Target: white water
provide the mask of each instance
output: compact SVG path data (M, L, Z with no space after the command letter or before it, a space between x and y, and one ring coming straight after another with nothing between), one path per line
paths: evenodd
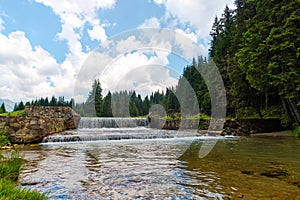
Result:
M103 128L115 128L142 127L146 127L148 124L148 120L145 118L106 118L88 117L83 117L82 119L81 117L78 127L80 129L86 128L89 129L93 129L98 128L96 129Z
M22 152L26 161L19 179L22 186L28 189L35 189L49 194L50 199L196 199L235 199L243 194L246 199L269 199L273 198L284 199L295 199L299 193L299 187L292 182L275 178L267 178L259 175L278 163L282 167L287 169L294 181L300 181L299 160L299 140L290 140L284 141L272 138L267 139L245 138L247 139L234 138L216 137L199 136L192 132L160 130L143 127L103 128L94 128L99 125L91 125L86 118L80 129L66 133L70 135L56 135L56 140L49 138L48 143L44 143L38 146L28 146ZM220 140L208 156L200 159L198 154L206 140ZM253 175L243 174L244 170L253 171ZM79 141L70 141L72 137L77 137ZM97 119L89 119L93 121L100 121ZM285 167L282 163L287 163Z
M70 131L63 135L52 135L45 138L42 143L72 142L102 141L115 140L129 140L162 139L171 139L193 137L201 136L194 132L180 132L172 130L159 130L147 128L148 124L148 120L145 118L81 118L79 123L78 130L74 131Z

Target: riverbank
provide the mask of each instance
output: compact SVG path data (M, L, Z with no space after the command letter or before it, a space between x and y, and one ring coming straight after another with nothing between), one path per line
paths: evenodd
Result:
M196 129L194 130L208 130L216 132L216 133L225 135L227 134L239 136L248 136L252 134L263 133L279 132L284 130L279 119L274 118L270 119L240 118L242 119L225 119L225 121L221 119L195 119L167 120L160 118L148 117L150 122L150 128L164 129L171 130Z
M21 172L21 167L23 160L16 149L5 153L6 156L3 156L3 152L0 151L0 199L14 200L15 199L30 199L39 200L46 199L46 195L40 193L36 191L31 191L22 189L18 184L18 178Z
M280 132L276 132L266 133L262 133L250 134L251 137L298 137L300 136L290 133L290 131L282 131Z

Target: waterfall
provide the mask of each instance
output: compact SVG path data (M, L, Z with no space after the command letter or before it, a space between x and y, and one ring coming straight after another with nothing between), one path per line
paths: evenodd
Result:
M48 136L43 139L42 143L49 143L68 142L75 142L96 141L100 141L107 140L105 141L112 140L136 140L141 139L139 140L152 139L169 139L195 137L200 136L200 134L178 134L170 133L163 131L162 133L158 134L154 132L142 133L121 134L120 133L110 134L100 134L80 135L74 135L54 136Z
M144 118L108 118L84 117L80 119L80 121L77 130L66 132L65 135L54 135L48 136L43 139L42 143L50 143L73 142L98 141L118 140L122 140L161 139L192 137L198 136L198 134L192 133L192 134L180 132L169 130L156 130L149 128L147 128L148 124L148 119Z
M107 118L87 117L83 117L82 119L81 117L78 127L80 129L90 129L109 128L122 128L139 127L144 126L145 128L148 124L148 120L145 118Z

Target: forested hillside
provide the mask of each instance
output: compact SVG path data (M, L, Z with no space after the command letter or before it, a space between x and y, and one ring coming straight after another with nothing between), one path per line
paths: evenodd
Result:
M209 70L213 61L218 67L223 79L226 88L227 98L227 116L236 118L245 117L257 117L261 118L278 117L288 126L294 123L300 124L300 30L300 1L292 0L287 1L271 0L236 0L236 9L232 10L226 7L222 16L216 17L210 34L212 38L208 59L202 57L194 58L190 66L185 67L176 87L168 88L163 91L157 91L143 98L134 91L109 92L103 99L100 81L96 79L86 102L76 106L76 110L84 116L118 116L122 117L147 115L152 104L162 104L166 110L173 110L178 111L182 110L182 105L190 105L189 111L199 110L200 113L209 114L211 110L210 97L206 84L198 71ZM191 86L196 100L188 88ZM191 111L190 115L198 114Z
M234 117L247 117L251 116L268 117L276 117L280 116L289 125L296 121L300 125L300 58L300 0L236 0L236 10L230 10L227 6L223 14L220 18L216 17L211 32L212 39L211 43L210 56L214 61L220 70L226 87L228 104L228 115Z

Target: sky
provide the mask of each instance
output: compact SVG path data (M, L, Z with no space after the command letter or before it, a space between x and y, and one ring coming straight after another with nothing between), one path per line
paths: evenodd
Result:
M210 38L209 34L215 17L221 15L226 5L234 9L233 0L80 0L0 0L0 99L8 99L15 102L26 101L42 97L63 96L67 99L75 98L77 102L84 101L95 77L100 80L104 96L108 91L127 90L136 90L144 96L155 90L175 85L185 66L191 62L191 55L200 54L207 56ZM191 48L190 43L196 44L199 52ZM168 30L163 36L159 29ZM178 46L185 51L175 51ZM145 30L142 34L140 30ZM172 38L176 38L173 42Z

